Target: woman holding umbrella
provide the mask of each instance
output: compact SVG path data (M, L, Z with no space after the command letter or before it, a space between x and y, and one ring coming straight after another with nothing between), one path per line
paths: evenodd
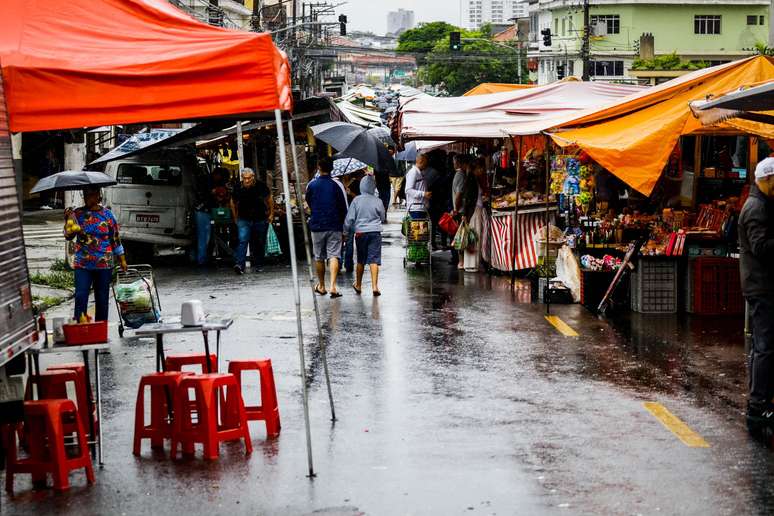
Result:
M95 301L95 321L102 321L108 318L109 295L113 269L117 260L122 270L126 272L127 266L124 250L119 237L119 226L112 212L101 205L102 200L101 189L97 186L90 186L83 189L84 206L74 209L68 208L65 212L65 220L64 235L66 239L75 241L74 265L75 279L75 303L74 316L77 321L86 313L90 291L93 284Z

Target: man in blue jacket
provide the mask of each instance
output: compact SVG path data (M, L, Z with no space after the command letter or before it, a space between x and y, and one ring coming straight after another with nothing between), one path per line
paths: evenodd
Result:
M325 288L325 265L327 260L330 270L330 297L335 298L342 296L337 290L336 284L339 268L339 258L341 254L344 221L347 211L346 200L339 185L333 181L330 174L333 169L333 161L326 157L320 160L318 167L319 176L308 184L306 194L306 202L311 211L309 226L312 234L312 238L318 282L314 289L317 294L324 295L328 293Z

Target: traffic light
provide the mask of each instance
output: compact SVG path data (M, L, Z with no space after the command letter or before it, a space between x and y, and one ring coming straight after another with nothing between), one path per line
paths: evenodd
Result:
M543 37L543 45L549 47L552 45L551 36L551 32L550 28L546 28L541 30L541 34Z
M557 67L557 78L560 80L565 78L565 65L563 64L558 64Z
M450 32L449 36L450 38L450 50L453 52L458 52L462 50L461 36L461 32Z
M347 34L347 27L346 27L348 20L346 15L342 14L340 14L338 20L340 24L340 35L342 36L346 36Z

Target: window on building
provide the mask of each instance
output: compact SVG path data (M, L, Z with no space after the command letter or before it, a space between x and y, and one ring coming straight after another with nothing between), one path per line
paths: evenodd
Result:
M554 20L554 29L553 33L556 34L560 33L559 32L559 19L557 18L555 19Z
M613 61L590 61L590 75L598 77L606 77L623 76L624 72L624 62L620 60Z
M721 15L694 15L694 34L721 34Z
M760 16L759 17L759 25L764 25L764 16L762 15Z
M565 36L566 34L566 18L562 18L561 28L561 32L562 36Z
M747 23L747 25L757 25L758 19L759 18L755 15L749 15L746 17Z
M608 34L620 34L620 15L592 15L590 22L592 26L598 22L602 22L606 23L607 29Z

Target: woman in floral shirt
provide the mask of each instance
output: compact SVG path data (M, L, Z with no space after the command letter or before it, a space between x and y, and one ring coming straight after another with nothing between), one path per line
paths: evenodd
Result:
M119 226L112 212L101 205L102 198L100 188L83 189L84 206L73 210L68 208L65 212L65 237L69 240L75 239L74 267L75 275L75 305L74 316L77 321L87 310L89 294L93 284L95 295L95 321L102 321L108 319L109 291L116 257L123 271L127 268L124 250L119 237Z

